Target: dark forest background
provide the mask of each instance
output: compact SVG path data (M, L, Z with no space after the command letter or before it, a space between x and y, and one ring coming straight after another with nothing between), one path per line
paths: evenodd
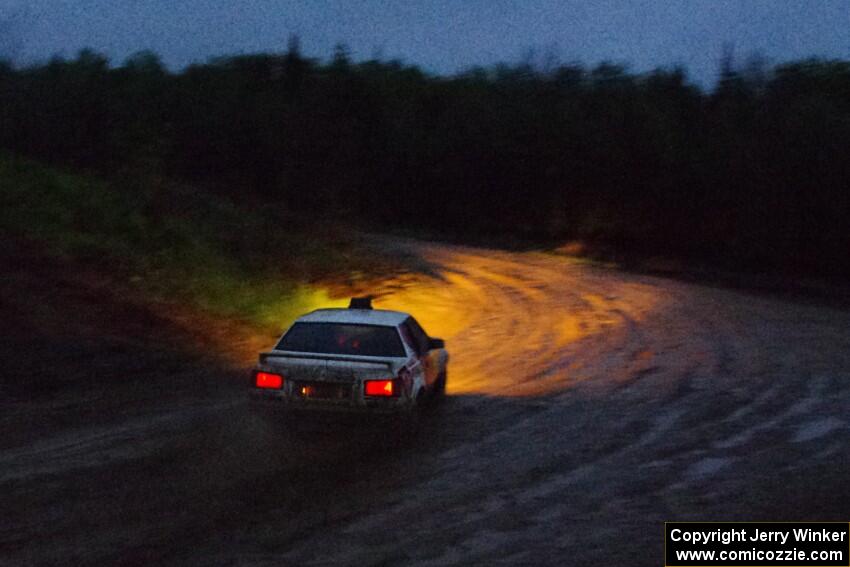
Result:
M0 148L8 152L104 175L132 188L167 178L228 195L251 206L267 203L319 221L339 219L392 230L407 229L477 241L490 238L545 242L576 238L616 250L706 260L722 266L850 276L850 62L811 60L780 65L736 65L730 53L719 64L719 82L709 90L693 85L682 68L637 75L620 66L539 65L529 62L475 69L452 77L434 76L395 61L352 62L341 46L327 63L305 58L293 40L286 53L224 57L171 73L153 53L141 52L117 67L93 51L24 68L0 63Z

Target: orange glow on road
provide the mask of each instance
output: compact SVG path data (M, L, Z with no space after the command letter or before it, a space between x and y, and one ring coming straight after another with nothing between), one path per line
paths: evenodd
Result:
M408 273L352 288L329 282L328 287L315 284L269 308L267 335L235 321L210 321L198 326L206 330L202 339L218 352L232 355L243 365L254 363L258 352L271 349L276 339L298 315L323 307L346 307L351 296L373 295L375 308L410 312L431 336L445 339L450 357L447 390L450 395L532 396L556 394L584 380L591 372L591 366L603 363L600 353L628 340L646 317L658 313L665 304L657 286L641 282L638 277L613 276L604 268L559 255L532 252L523 253L411 243L414 250L432 267L431 275ZM605 359L617 368L655 364L647 354L624 352L620 361L608 351Z
M584 345L592 345L596 340L623 335L632 326L657 309L660 303L655 287L599 275L598 268L566 257L539 253L512 253L456 247L422 246L421 250L426 261L440 267L438 276L410 275L387 281L373 291L375 308L400 310L413 314L431 336L444 338L450 357L447 391L451 394L477 394L507 396L546 395L562 390L582 379L581 363L571 360ZM608 287L603 294L597 282Z

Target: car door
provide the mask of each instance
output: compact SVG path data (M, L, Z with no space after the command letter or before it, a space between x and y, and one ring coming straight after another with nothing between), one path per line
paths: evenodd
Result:
M429 346L430 340L428 336L418 323L413 317L409 317L403 325L405 326L412 339L424 373L425 382L430 386L436 381L439 373L439 364L436 351L429 350Z

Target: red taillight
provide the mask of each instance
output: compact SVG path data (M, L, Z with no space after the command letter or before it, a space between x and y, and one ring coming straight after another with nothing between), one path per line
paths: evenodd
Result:
M398 391L394 380L388 379L390 380L373 380L365 381L365 396L391 397L398 395Z
M283 382L283 377L277 374L259 371L255 375L255 385L257 388L274 389L281 389Z

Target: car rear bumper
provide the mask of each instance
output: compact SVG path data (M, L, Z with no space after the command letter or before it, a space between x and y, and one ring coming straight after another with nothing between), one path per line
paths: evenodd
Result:
M255 407L272 412L285 412L291 414L313 414L364 415L375 414L394 415L406 413L411 409L412 405L411 401L404 397L382 399L378 398L321 399L312 399L292 396L282 391L272 391L254 388L249 393L250 400Z

